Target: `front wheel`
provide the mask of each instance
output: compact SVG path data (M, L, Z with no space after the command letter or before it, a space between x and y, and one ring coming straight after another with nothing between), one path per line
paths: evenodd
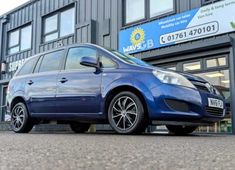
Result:
M17 103L13 108L11 114L11 118L12 130L17 133L27 133L31 131L33 127L33 124L29 117L28 111L24 103Z
M109 106L108 113L108 119L111 126L117 133L124 134L131 134L138 133L142 131L146 128L146 120L143 103L141 101L138 96L131 92L121 92L114 97Z
M185 135L190 134L196 130L197 128L197 126L184 126L172 125L168 125L166 126L170 133L172 133L176 135Z

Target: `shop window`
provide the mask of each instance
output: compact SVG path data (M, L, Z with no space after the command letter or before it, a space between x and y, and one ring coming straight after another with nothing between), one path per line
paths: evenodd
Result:
M213 3L221 0L202 0L202 4L208 4Z
M164 14L169 13L174 11L174 0L150 0L150 17L154 17L159 16Z
M13 54L22 51L27 50L31 48L32 38L32 26L30 25L18 29L11 32L9 32L8 41L8 54Z
M183 70L186 71L194 71L201 70L201 63L199 60L198 62L194 62L188 63L183 64Z
M53 40L69 35L74 34L75 26L75 10L76 9L73 8L60 12L55 13L55 14L48 17L44 18L44 42L52 41Z
M138 21L145 18L145 0L134 0L136 1L130 0L125 0L125 18L126 18L125 22L126 24L131 23L137 21Z
M206 60L206 66L207 68L211 68L225 66L227 65L227 62L226 57L222 57L218 58L210 59Z
M168 67L164 67L167 69L171 70L176 71L177 68L174 66L170 66Z
M87 68L87 67L80 64L80 61L82 57L91 57L97 59L97 54L96 50L89 48L81 47L77 47L79 48L72 48L70 49L67 57L65 69L68 70L72 70L83 69Z
M150 18L162 16L173 12L175 11L175 0L134 0L136 1L130 0L125 0L125 10L124 14L125 18L125 24L128 24L140 21L146 19L150 19Z
M64 51L55 51L57 52L53 52L45 55L42 60L39 71L40 72L56 71L60 69L60 64L63 58Z

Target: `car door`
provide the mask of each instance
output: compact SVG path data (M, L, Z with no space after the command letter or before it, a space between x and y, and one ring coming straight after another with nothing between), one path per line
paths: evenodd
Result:
M94 68L81 65L80 62L81 58L86 57L90 57L94 58L98 60L98 55L96 50L88 47L74 47L69 49L68 50L67 57L65 60L65 64L64 69L59 73L57 81L58 81L58 85L56 99L57 101L58 113L85 114L96 114L102 111L100 106L101 98L101 73Z
M35 69L33 76L29 77L26 81L26 86L25 90L29 103L30 112L33 114L39 114L56 113L56 105L55 101L57 82L57 78L63 59L64 50L59 50L61 51L57 51L50 53L46 54L40 57L36 66Z

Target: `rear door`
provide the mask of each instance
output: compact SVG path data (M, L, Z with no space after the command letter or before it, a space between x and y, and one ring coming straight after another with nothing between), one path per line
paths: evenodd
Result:
M58 113L82 114L95 114L101 112L100 106L101 104L101 73L94 68L82 66L80 63L81 57L92 57L98 60L98 54L97 50L92 48L86 47L73 47L68 50L68 52L65 63L64 70L62 70L58 76L58 88L56 97L58 109Z
M29 103L30 112L33 114L39 114L56 113L56 105L55 101L57 82L57 77L63 60L64 50L59 50L61 51L57 51L46 54L40 57L35 68L34 74L26 80L26 95L29 100L28 99Z

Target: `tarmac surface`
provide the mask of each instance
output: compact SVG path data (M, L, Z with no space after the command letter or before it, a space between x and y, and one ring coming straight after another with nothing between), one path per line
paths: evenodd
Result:
M57 169L66 170L89 169L93 170L129 169L134 170L138 169L167 170L188 170L192 169L199 170L235 170L235 137L231 135L197 134L189 136L174 136L166 134L148 134L132 136L119 135L115 134L84 134L62 133L44 133L16 134L12 132L0 132L0 169L3 170L46 170Z

